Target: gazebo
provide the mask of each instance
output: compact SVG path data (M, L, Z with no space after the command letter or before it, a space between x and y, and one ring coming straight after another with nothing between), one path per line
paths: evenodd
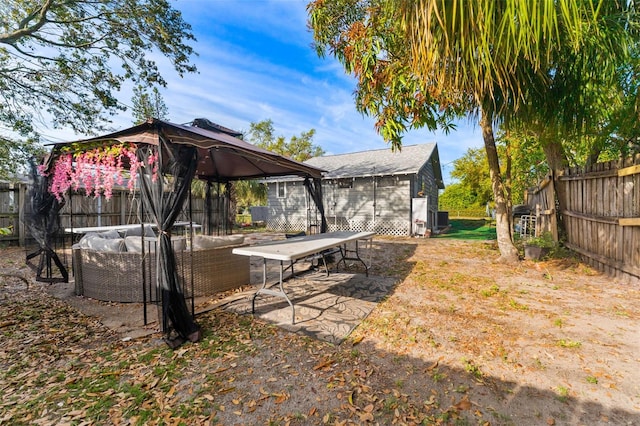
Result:
M48 178L48 187L60 201L63 191L72 184L60 187L60 176L71 176L68 170L56 171L56 167L69 169L76 166L77 155L99 147L107 147L114 171L129 170L133 179L137 175L144 207L154 220L158 231L157 252L158 265L156 288L161 291L163 324L167 324L167 343L174 348L186 340L195 341L200 340L200 329L187 307L176 269L176 261L171 242L172 227L188 196L192 180L199 179L207 182L207 194L211 189L211 184L274 176L297 175L305 178L305 184L321 215L320 232L326 232L326 221L322 204L321 183L321 170L257 147L214 126L198 127L209 120L196 120L190 125L182 125L156 119L150 120L130 128L105 135L83 140L55 144L46 160L40 168L40 173ZM38 206L31 206L36 216L29 219L37 223ZM66 165L56 166L64 156L67 160ZM39 244L46 246L47 237ZM52 251L42 247L45 254Z

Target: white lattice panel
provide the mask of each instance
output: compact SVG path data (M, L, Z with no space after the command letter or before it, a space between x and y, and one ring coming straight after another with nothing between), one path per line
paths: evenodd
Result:
M379 220L374 223L373 221L364 221L346 220L336 221L328 220L328 232L341 231L367 232L372 231L380 235L401 236L406 236L410 235L410 227L408 221L399 221ZM267 223L267 228L272 231L277 232L296 232L308 229L306 221L302 220L294 221L286 221L274 219L270 219Z
M297 232L306 230L307 228L306 220L294 220L294 221L274 219L269 219L267 222L267 229L276 232Z

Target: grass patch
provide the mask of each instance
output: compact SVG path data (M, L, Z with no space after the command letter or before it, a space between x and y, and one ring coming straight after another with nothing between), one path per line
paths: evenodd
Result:
M484 219L450 219L449 223L450 227L446 232L435 236L437 238L463 239L468 240L496 240L496 227L488 221Z
M527 305L519 303L519 302L514 299L510 299L509 302L509 306L514 309L517 310L526 311L530 308Z
M462 359L465 371L470 374L477 380L478 380L482 379L483 375L483 374L479 367L471 360L469 360L465 358Z
M487 289L484 289L480 292L482 296L486 297L490 297L495 295L499 293L500 291L500 289L498 285L495 284L493 285Z
M587 382L593 384L597 384L598 382L598 381L597 377L593 376L587 376L586 379Z
M566 348L580 348L581 346L581 342L564 339L560 339L557 343L558 346Z
M562 402L565 403L567 402L569 395L569 389L566 387L561 385L557 387L557 399Z

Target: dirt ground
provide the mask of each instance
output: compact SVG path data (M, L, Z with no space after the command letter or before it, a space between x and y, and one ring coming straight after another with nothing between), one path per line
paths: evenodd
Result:
M19 274L30 280L30 273L22 264L23 251L11 249L2 250L0 297L0 382L0 424L181 424L385 424L528 425L640 425L640 288L617 282L570 258L508 265L497 263L498 253L491 242L437 239L375 238L373 248L373 275L397 278L399 284L340 347L287 332L248 316L237 316L215 308L215 300L209 301L197 319L204 329L203 341L170 351L154 328L126 324L125 314L112 304L98 304L56 291L61 300L50 297L52 287L15 278Z

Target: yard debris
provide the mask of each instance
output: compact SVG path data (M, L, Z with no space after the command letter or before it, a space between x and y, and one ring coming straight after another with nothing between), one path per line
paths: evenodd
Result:
M593 425L640 423L637 415L639 372L633 369L640 343L631 337L640 316L640 291L599 276L574 261L546 262L545 266L553 275L553 283L533 271L492 263L498 252L479 242L378 238L372 274L397 273L401 282L340 347L288 332L248 315L237 315L214 308L197 317L203 328L202 341L172 351L163 344L159 333L127 339L47 293L47 287L33 282L17 291L0 283L0 419L0 423L69 424L309 424L537 424L543 421L552 426L562 418ZM0 258L0 266L11 257L5 252ZM508 302L516 299L527 311ZM495 284L499 290L482 295Z

